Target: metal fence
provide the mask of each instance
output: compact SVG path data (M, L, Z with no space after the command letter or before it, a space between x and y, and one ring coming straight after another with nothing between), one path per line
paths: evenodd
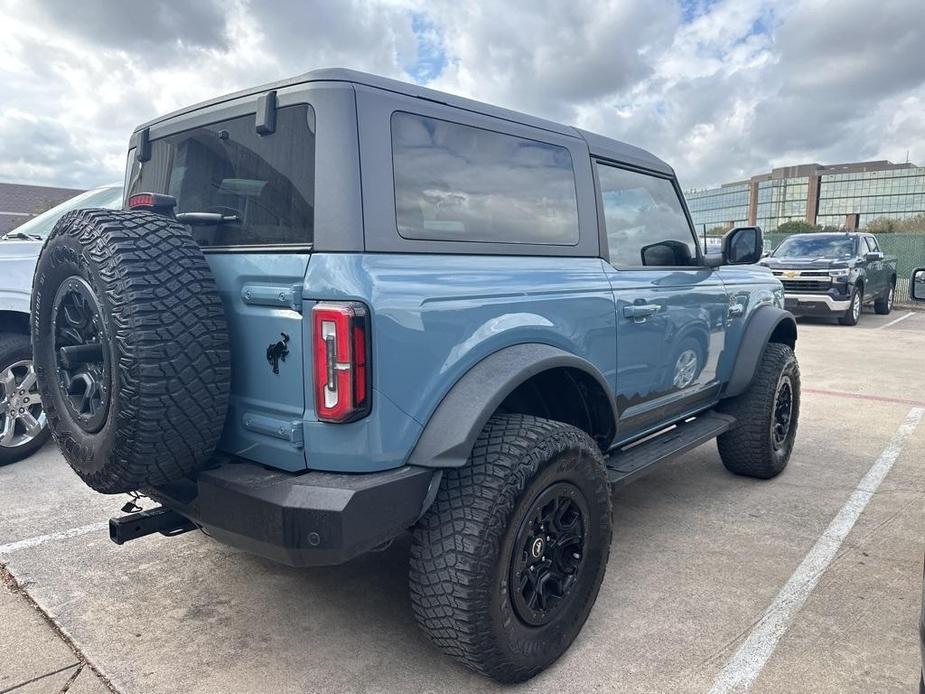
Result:
M877 238L882 251L888 256L895 256L897 260L897 283L895 301L902 304L910 304L909 281L913 270L925 266L925 233L888 233L886 234L874 234ZM789 234L771 232L765 235L766 243L772 248L776 248Z

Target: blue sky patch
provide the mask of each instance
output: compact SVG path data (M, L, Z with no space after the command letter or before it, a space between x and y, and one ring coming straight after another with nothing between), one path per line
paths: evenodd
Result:
M407 72L416 83L425 84L433 80L440 75L447 63L447 59L443 44L441 32L438 27L425 13L411 13L411 26L416 38L416 60L414 64L407 66Z

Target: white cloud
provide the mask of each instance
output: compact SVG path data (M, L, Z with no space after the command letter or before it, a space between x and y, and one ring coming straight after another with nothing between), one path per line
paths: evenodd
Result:
M85 0L80 3L0 0L0 20L5 30L0 53L0 179L84 187L121 178L126 143L133 126L160 113L216 95L320 67L340 65L410 80L412 74L448 91L585 127L650 149L672 163L684 185L703 185L744 177L776 165L881 158L925 160L925 4L919 0L790 0L646 1L550 0L462 3L445 0L386 0L337 2L214 0Z

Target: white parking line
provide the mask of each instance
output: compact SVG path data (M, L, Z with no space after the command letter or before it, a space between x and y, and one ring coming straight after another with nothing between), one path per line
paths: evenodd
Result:
M887 446L796 570L751 631L746 639L719 674L711 689L711 694L747 691L759 674L774 651L778 642L834 557L846 537L900 454L905 443L925 414L925 408L916 407L911 409Z
M876 329L883 329L889 327L898 323L912 316L916 312L911 311L901 316L886 324L877 327Z
M93 532L102 530L108 528L108 521L87 525L58 532L39 536L18 541L2 545L0 545L0 555L8 554L25 549L38 546L50 541L60 540L79 536Z

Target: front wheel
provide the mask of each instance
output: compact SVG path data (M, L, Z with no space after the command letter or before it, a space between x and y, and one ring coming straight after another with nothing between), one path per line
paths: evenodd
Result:
M791 348L785 344L770 343L766 347L749 388L741 395L721 402L718 410L735 416L736 422L730 430L718 437L717 442L722 461L726 468L736 474L765 479L771 478L783 471L789 460L796 436L800 407L800 373L796 358Z
M841 325L852 326L856 325L860 319L862 307L862 291L860 287L855 287L852 291L850 299L849 309L838 320Z
M470 667L501 682L522 682L543 670L565 652L580 631L596 599L605 572L611 540L611 506L609 485L601 452L586 433L570 425L536 417L510 414L492 416L477 440L467 466L445 472L435 502L415 528L411 554L410 583L413 608L419 625L437 646Z

